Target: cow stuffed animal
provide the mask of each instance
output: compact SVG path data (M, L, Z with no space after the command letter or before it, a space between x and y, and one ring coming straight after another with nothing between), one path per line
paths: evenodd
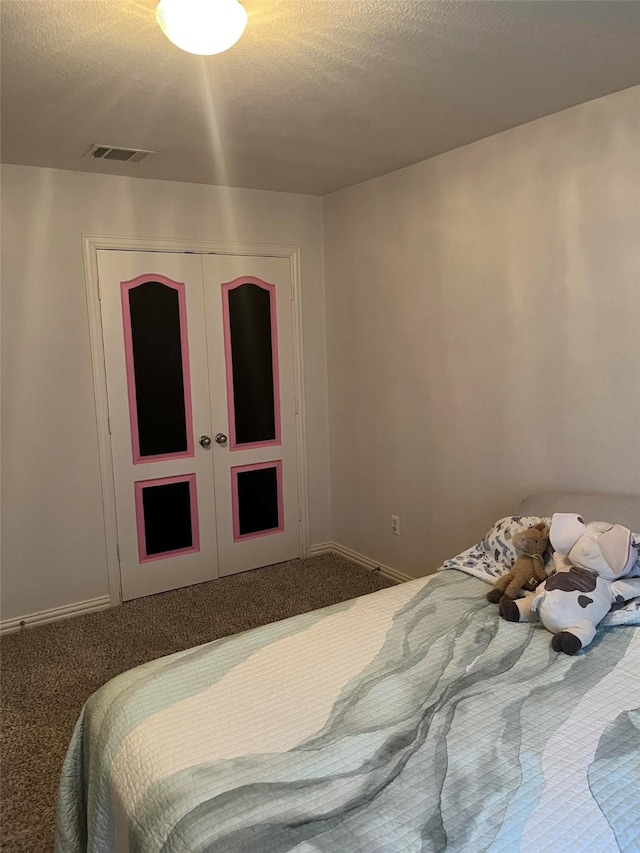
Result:
M541 584L535 592L515 601L502 597L499 607L500 616L509 621L531 622L540 621L546 629L553 633L552 648L572 656L590 644L596 634L596 627L614 603L640 596L640 565L637 565L638 551L633 545L631 531L624 527L601 522L584 523L581 517L575 514L558 513L553 516L550 532L550 541L556 552L554 558L558 571Z

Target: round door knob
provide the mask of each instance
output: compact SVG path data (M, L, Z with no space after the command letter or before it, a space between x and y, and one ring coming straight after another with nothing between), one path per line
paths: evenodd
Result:
M221 433L217 433L215 437L215 441L219 444L221 445L225 444L228 440L228 438L225 434Z
M210 447L212 442L210 437L206 435L202 435L199 440L200 445L204 448L208 448Z

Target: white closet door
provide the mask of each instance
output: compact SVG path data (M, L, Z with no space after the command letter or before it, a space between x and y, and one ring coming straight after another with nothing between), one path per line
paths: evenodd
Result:
M188 254L99 250L98 264L116 500L119 552L124 600L205 581L218 577L213 465L209 387L201 257Z
M300 520L298 493L291 274L288 259L223 255L204 255L202 259L207 333L211 408L214 439L213 446L218 547L220 574L227 575L300 556Z

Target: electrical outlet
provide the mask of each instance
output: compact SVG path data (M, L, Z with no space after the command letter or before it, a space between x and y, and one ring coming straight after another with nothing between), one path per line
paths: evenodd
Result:
M396 535L400 535L400 521L399 516L395 515L391 515L391 530L392 534Z

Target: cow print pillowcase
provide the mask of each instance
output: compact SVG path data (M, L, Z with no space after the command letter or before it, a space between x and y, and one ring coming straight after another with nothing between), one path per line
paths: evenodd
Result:
M495 523L482 540L481 546L490 561L497 564L500 568L499 574L504 574L509 570L518 556L513 544L513 538L516 533L529 528L543 520L549 526L552 519L532 516L510 516L501 519ZM548 551L545 555L545 566L551 558Z
M531 516L508 516L497 521L480 542L458 555L444 562L439 571L450 569L459 570L492 584L499 577L509 571L517 556L513 543L513 536L519 531L533 526L542 520L550 525L550 519ZM553 564L549 551L545 555L545 567L549 575L553 570Z

